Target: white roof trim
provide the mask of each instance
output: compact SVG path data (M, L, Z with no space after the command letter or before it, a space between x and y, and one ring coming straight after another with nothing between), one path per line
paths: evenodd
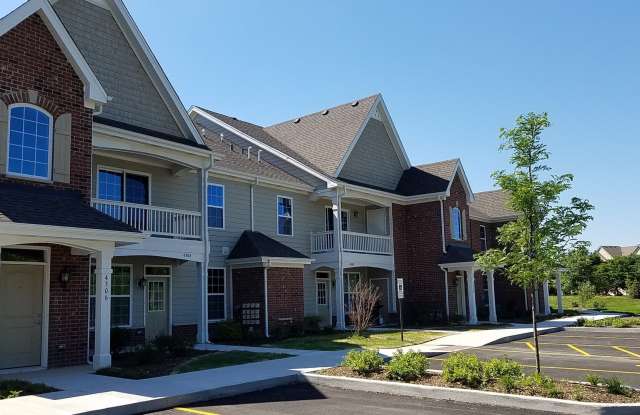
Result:
M137 232L116 231L96 229L71 227L31 224L8 222L0 223L0 234L24 236L49 237L86 240L105 241L109 241L129 244L134 243L138 243L145 239L147 235Z
M403 170L410 168L411 164L401 141L398 133L381 94L378 94L375 101L372 106L364 121L360 127L354 139L349 146L336 170L335 176L338 177L341 171L344 167L357 143L361 137L366 126L379 106L381 107L386 120L391 129L386 128L389 135L397 156L402 166Z
M449 180L449 184L446 191L447 195L450 195L450 191L455 178L456 174L460 173L462 179L462 183L466 193L467 197L467 203L471 203L475 201L475 196L472 190L463 167L460 159L455 159L457 160L457 164L452 175Z
M266 267L284 267L296 265L299 267L310 264L315 261L310 258L274 257L253 257L249 258L227 259L226 264L239 266L260 264Z
M238 170L219 167L217 167L214 162L214 166L208 172L209 176L223 176L227 178L239 180L258 185L263 185L278 188L285 188L291 191L306 193L310 193L314 190L312 186L308 185L298 184L255 174L244 173Z
M224 128L234 134L267 151L300 169L326 182L328 187L334 187L338 184L336 181L312 169L290 156L262 142L235 128L214 116L196 106L192 106L189 110L189 113L195 113L216 124Z
M138 58L150 77L162 99L184 134L188 136L190 132L198 144L205 144L187 113L184 106L142 34L127 9L122 0L104 0L109 6L113 14L115 19L132 47Z
M30 16L37 13L41 18L58 44L77 74L84 83L84 94L85 106L94 110L101 105L107 103L108 97L105 91L57 15L47 0L30 0L17 8L7 15L0 19L0 36L2 36Z

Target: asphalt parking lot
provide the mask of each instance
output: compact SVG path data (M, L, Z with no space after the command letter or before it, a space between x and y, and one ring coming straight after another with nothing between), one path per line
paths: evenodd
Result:
M357 415L363 414L372 415L412 415L416 414L427 415L475 415L479 413L487 415L551 415L546 412L542 412L457 403L453 402L411 398L314 386L306 384L296 384L267 390L244 395L186 406L154 413L158 415L269 415L273 414L290 415L324 415L328 414Z
M561 332L546 334L539 337L540 354L543 373L558 379L584 381L586 375L590 373L603 377L617 377L629 386L640 388L640 332L636 330L630 331L623 329L569 329ZM535 351L533 338L487 346L466 350L484 359L499 357L506 357L520 362L528 372L535 371ZM432 369L440 369L442 361L447 355L432 357Z

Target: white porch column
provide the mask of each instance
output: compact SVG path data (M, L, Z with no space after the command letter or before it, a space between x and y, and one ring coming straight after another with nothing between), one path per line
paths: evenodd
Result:
M563 294L561 282L561 270L556 270L555 275L556 273L556 281L557 303L557 310L559 314L563 314L564 310L563 309Z
M467 275L467 289L469 312L468 319L468 323L473 325L478 324L477 313L476 299L475 290L475 280L474 269L475 268L471 267L466 271Z
M495 299L494 278L494 270L492 269L486 272L487 276L487 280L489 301L489 319L491 323L497 323L496 303Z
M111 366L110 341L111 319L111 286L112 260L115 248L113 246L96 252L95 256L96 262L96 287L95 310L95 343L93 359L93 368L96 370Z
M391 285L390 289L391 299L391 303L390 312L394 313L397 312L397 287L395 267L395 247L393 227L393 212L392 205L391 205L385 209L387 209L388 219L388 233L391 238L391 243L393 266L393 270L391 274Z
M198 324L197 333L197 343L203 344L208 342L208 297L207 292L208 284L208 268L205 263L197 263L197 269L200 277L199 280L200 299ZM227 295L226 291L224 295Z
M337 263L335 270L336 292L336 328L343 331L346 327L345 316L344 293L344 271L342 259L343 243L342 243L341 198L338 189L335 196L332 199L333 222L334 226L333 234L334 242L334 252L336 253Z
M543 283L543 299L544 311L544 315L550 315L551 313L549 301L549 284L547 279Z

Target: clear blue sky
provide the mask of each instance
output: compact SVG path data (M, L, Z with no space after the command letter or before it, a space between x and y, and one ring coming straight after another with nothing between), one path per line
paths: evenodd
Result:
M640 243L640 194L638 190L640 145L640 1L538 1L530 2L496 1L295 1L125 0L131 12L186 106L196 104L261 124L270 124L378 92L382 93L413 164L461 157L474 192L493 188L490 172L507 166L505 156L497 153L499 127L510 127L518 113L548 111L553 125L544 136L552 155L550 163L557 173L575 173L574 194L588 199L596 206L595 217L584 237L597 245ZM3 0L0 11L3 15L21 0Z

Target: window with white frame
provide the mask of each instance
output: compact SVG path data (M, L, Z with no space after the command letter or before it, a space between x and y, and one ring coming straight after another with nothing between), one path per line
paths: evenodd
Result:
M360 272L344 272L343 276L344 286L344 299L345 313L349 313L351 312L353 300L356 292L356 288L360 280Z
M51 176L52 138L52 128L53 120L50 114L38 107L26 104L18 104L9 106L9 126L7 160L7 174L25 177L49 180Z
M160 280L158 281L149 281L147 289L148 293L148 312L161 312L165 310L165 281Z
M325 280L318 280L317 283L317 305L319 305L323 306L327 305L327 281Z
M131 325L131 288L132 270L130 265L112 265L111 294L111 324L113 327L120 326L127 326ZM93 329L95 325L96 299L96 267L92 264L90 273L89 292L89 327Z
M457 207L453 207L451 210L451 235L452 239L457 240L464 240L463 229L463 220L461 210Z
M217 184L208 184L207 191L208 221L209 228L224 229L224 186Z
M482 251L486 251L487 249L487 239L486 226L482 225L481 224L479 229L480 243L480 250Z
M325 231L334 231L334 220L333 211L332 207L325 207ZM341 225L343 231L349 231L349 210L341 210Z
M292 207L293 203L291 198L282 196L277 196L277 231L278 235L293 235L293 212Z
M208 320L211 321L221 320L225 319L225 272L224 268L210 268L208 272L207 297L208 301Z

